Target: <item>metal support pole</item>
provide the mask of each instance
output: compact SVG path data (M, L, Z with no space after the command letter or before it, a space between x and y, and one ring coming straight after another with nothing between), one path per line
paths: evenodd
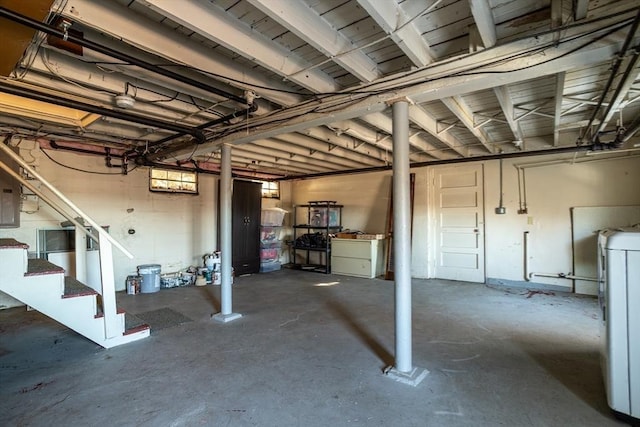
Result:
M400 101L393 104L393 208L394 216L393 229L395 292L396 313L395 311L396 333L396 359L395 368L401 372L409 372L412 368L411 306L411 279L410 214L409 148L408 133L408 102Z
M395 366L387 369L386 374L396 380L415 386L421 382L427 374L426 370L413 367L412 362L411 284L411 231L410 208L410 177L408 100L402 99L392 103L393 120L393 237L395 292Z
M232 193L233 187L231 165L231 150L232 148L230 144L223 144L221 150L220 196L220 231L221 253L221 312L213 316L214 320L224 323L240 318L241 314L232 312L232 218Z

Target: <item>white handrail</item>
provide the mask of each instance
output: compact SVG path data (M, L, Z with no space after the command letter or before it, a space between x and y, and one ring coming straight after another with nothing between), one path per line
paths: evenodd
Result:
M101 238L105 238L110 242L129 258L133 260L133 255L117 241L98 224L85 213L51 184L41 175L37 172L18 155L10 149L7 145L0 143L0 148L31 175L36 178L68 206L76 212L81 217L85 220L99 233ZM85 226L79 227L90 236L90 234L85 228ZM70 217L66 219L72 220Z
M76 226L76 232L80 230L99 244L102 305L104 320L104 333L106 339L114 338L122 333L121 326L121 321L118 315L116 306L115 285L113 270L113 262L112 247L115 246L128 257L132 259L133 255L99 225L52 185L6 145L0 142L0 149L28 172L32 176L36 178L50 190L65 206L64 208L3 162L0 160L0 168L32 191L70 222ZM66 208L77 214L97 231L97 236L87 229L86 225L77 220ZM83 250L76 250L76 263L78 263L78 257L82 255Z
M85 233L97 243L98 243L98 238L86 230L84 225L75 219L72 215L67 212L59 205L52 200L35 186L26 180L12 169L0 161L0 168L2 169L26 187L61 215L72 223L78 228L85 230Z

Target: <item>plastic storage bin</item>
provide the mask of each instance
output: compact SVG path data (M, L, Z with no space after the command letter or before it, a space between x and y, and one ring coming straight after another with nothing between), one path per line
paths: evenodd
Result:
M268 248L261 248L260 251L260 259L261 263L268 262L274 262L278 260L279 258L280 246L274 246L276 247Z
M261 262L259 272L261 273L265 273L280 270L281 268L281 263L278 261L274 261L272 262Z
M279 238L281 226L262 226L260 233L260 241L262 247L267 247L275 242L280 242Z
M142 277L140 289L141 293L152 293L160 291L160 279L161 265L155 264L148 264L146 265L138 265L138 275Z
M315 227L326 227L327 225L332 227L339 226L340 222L339 213L339 209L332 207L328 209L328 220L327 217L327 208L315 208L310 211L310 216L309 220L311 225Z
M261 210L261 225L266 226L283 226L284 215L288 212L286 210L279 208L265 208Z

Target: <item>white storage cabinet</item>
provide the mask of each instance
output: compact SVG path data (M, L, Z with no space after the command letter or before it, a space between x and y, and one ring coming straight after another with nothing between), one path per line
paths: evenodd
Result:
M332 273L351 276L367 278L373 278L383 273L383 240L350 239L334 238L330 241L332 246L331 259Z

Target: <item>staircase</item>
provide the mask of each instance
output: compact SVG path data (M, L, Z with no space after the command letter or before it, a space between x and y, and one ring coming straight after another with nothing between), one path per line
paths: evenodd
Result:
M148 337L150 332L149 326L117 309L115 316L105 316L101 296L97 292L73 278L64 275L63 269L45 260L27 258L28 245L13 239L0 239L0 290L104 347L109 348Z

